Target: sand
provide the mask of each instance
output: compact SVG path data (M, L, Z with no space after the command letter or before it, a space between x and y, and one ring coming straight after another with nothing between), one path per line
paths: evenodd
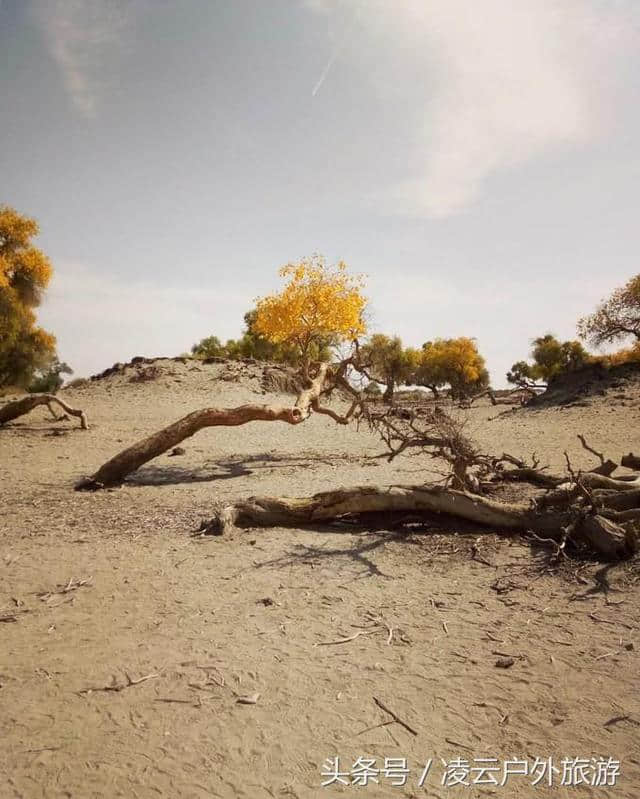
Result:
M185 455L161 457L139 470L123 488L95 493L74 493L72 484L128 444L199 407L292 400L262 392L259 366L161 362L157 379L131 383L136 368L61 393L67 402L86 409L92 429L78 430L75 421L54 423L43 408L0 430L0 682L0 797L195 797L326 797L355 793L373 797L596 796L636 799L640 790L640 569L637 562L609 568L573 560L553 568L546 552L519 538L502 538L443 519L426 529L355 531L343 528L244 530L224 538L192 536L217 502L257 494L300 495L354 483L423 482L435 464L410 454L391 463L375 458L382 446L366 432L338 426L326 417L314 417L297 428L274 422L205 430L184 443ZM499 414L502 409L484 405L467 412L468 428L485 450L527 456L534 451L555 469L562 469L566 448L576 466L595 465L576 439L578 432L613 459L640 447L640 391L600 398L584 406ZM459 773L469 787L451 787L451 762L458 758L477 768L479 758L495 758L493 778L500 783L505 760L554 759L554 786L531 784L536 775L510 776L505 785L479 784L480 772ZM576 786L577 775L562 774L564 757L620 760L616 785ZM327 759L338 757L344 781L356 780L358 757L374 761L377 783L322 786L331 772ZM385 758L406 759L409 772L404 785L384 772ZM415 735L380 708L374 697L394 712ZM433 762L422 786L418 784L429 758Z

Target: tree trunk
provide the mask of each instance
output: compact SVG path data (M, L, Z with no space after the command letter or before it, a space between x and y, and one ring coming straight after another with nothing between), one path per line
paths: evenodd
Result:
M569 506L559 510L537 512L528 504L504 503L466 492L429 486L393 485L389 486L364 486L319 493L307 498L253 497L223 508L217 512L207 527L208 532L225 533L238 524L242 526L290 526L297 527L375 512L384 513L442 513L476 523L492 530L531 531L558 542L563 540L571 524L571 539L582 544L606 560L624 558L635 551L635 541L618 525L600 516L588 516L577 524Z
M4 424L28 413L35 408L41 405L47 405L52 414L51 403L55 403L62 407L65 412L80 419L80 424L82 429L88 429L88 421L86 415L82 410L73 408L53 394L32 394L6 404L0 407L0 425Z
M392 404L394 395L395 387L395 382L393 378L391 378L387 381L385 390L383 394L383 401L388 404Z
M76 486L76 490L101 488L119 484L129 474L145 463L167 451L204 428L212 426L238 426L253 421L282 421L291 424L299 424L304 418L296 408L261 405L246 405L235 408L227 409L208 408L196 411L129 447L102 465L92 477L81 480Z
M129 474L145 463L167 451L205 427L216 426L238 426L253 421L280 421L295 425L304 421L309 417L310 409L324 389L329 364L323 364L318 367L318 373L308 384L298 397L294 406L288 407L269 405L246 405L229 409L207 408L193 412L121 452L108 461L91 477L82 479L76 486L76 490L93 490L119 484Z

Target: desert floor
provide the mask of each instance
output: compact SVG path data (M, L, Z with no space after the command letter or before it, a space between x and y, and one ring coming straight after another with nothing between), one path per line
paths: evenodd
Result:
M291 403L291 397L263 394L258 366L163 362L157 380L131 383L135 368L61 393L68 403L86 409L92 429L82 432L74 421L55 423L42 408L0 430L0 797L128 797L248 797L328 797L356 793L372 797L638 797L640 793L640 565L636 562L603 569L602 564L568 561L553 569L546 552L519 538L500 537L441 519L423 529L356 531L345 528L242 530L229 537L193 536L216 502L255 494L302 495L346 485L430 480L433 462L407 455L391 463L373 457L383 450L376 438L317 416L294 428L276 422L206 430L184 443L184 456L163 456L137 471L121 489L90 493L73 492L73 483L130 443L197 408L259 402ZM575 438L578 432L613 459L640 447L640 391L570 407L500 413L489 405L469 410L469 431L487 451L529 456L534 450L557 471L563 469L565 448L577 467L596 465ZM443 784L450 761L493 758L499 783L504 760L550 758L558 769L552 787L531 784L536 775L510 777L505 786L478 782L479 771L467 776L468 787ZM353 779L357 758L369 758L382 770L386 758L407 759L406 785L393 785L391 772L367 786L327 784L330 757ZM621 761L616 786L586 787L568 774L562 782L562 759L579 757ZM391 719L373 697L396 713L417 735ZM506 655L516 660L510 669L495 666ZM428 759L433 762L422 787L418 785Z

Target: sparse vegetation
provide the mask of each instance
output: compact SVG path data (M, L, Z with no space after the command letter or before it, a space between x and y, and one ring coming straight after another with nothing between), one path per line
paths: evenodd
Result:
M640 341L640 273L629 280L624 286L613 291L609 298L600 303L595 312L578 320L578 331L581 338L590 342L594 347L630 338Z
M545 384L554 377L580 368L588 363L592 358L579 341L569 341L561 342L552 333L548 333L535 339L532 343L531 358L533 362L520 361L514 364L506 375L508 382L523 387L540 387L539 380Z
M398 336L390 337L383 334L373 334L365 345L360 348L360 361L373 381L383 383L386 387L382 398L387 402L392 402L396 387L411 381L417 364L417 358L413 356L414 351L404 349L401 340Z
M45 368L37 370L34 378L28 387L29 392L34 393L42 393L55 394L62 386L65 379L61 376L65 374L71 375L74 371L65 363L60 361L56 356L52 363Z

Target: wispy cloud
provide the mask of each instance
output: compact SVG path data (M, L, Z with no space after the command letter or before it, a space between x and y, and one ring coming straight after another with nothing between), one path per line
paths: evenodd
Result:
M40 324L57 334L59 355L71 365L77 376L84 376L101 370L118 361L128 360L134 356L177 355L203 337L214 333L222 339L240 335L242 315L250 305L254 294L253 286L236 283L233 288L219 283L213 289L203 285L162 285L155 281L119 278L108 274L97 274L95 270L76 263L63 262L58 264L47 298L38 315Z
M383 91L401 92L407 98L407 118L417 129L406 133L417 143L410 157L411 172L393 194L397 209L441 218L465 208L479 195L487 177L559 148L581 146L599 136L606 113L607 93L624 52L637 36L640 7L626 2L603 3L596 0L434 0L368 0L353 46L358 51L355 61L364 65ZM359 0L305 0L307 7L317 13L343 15L349 5L355 12L360 6Z
M42 31L46 47L60 72L69 96L79 112L89 118L95 115L101 90L105 81L105 69L110 57L120 45L127 20L131 3L124 0L33 0L33 8L37 22Z

